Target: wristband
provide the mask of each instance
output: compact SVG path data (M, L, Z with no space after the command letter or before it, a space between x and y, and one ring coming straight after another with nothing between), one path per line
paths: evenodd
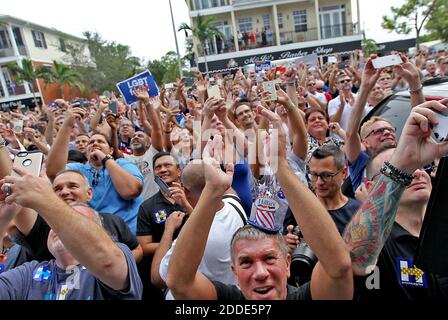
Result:
M111 159L113 159L113 158L112 156L107 154L102 160L101 162L104 167L105 167L107 161Z
M380 170L381 173L396 182L406 187L410 185L411 184L413 179L413 175L407 173L393 166L390 162L386 161Z
M423 86L424 85L420 84L419 88L418 88L414 90L410 90L410 89L408 90L410 94L414 94L418 93L422 90Z

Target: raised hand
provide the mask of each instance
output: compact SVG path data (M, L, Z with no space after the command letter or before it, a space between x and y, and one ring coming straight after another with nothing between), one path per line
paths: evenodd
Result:
M148 103L150 100L149 94L145 88L141 86L139 88L133 91L133 95L140 101L145 102L143 103Z
M429 101L413 108L411 113L408 118L401 134L399 142L390 162L399 169L411 174L417 169L422 167L437 158L439 158L448 154L448 141L437 143L431 136L432 131L431 128L437 125L438 121L436 113L432 109L439 111L445 111L447 107L436 101Z
M223 145L223 141L221 135L215 135L213 140L209 140L206 145L203 152L203 160L202 162L204 170L204 174L206 182L206 185L210 186L214 191L220 194L224 194L225 191L229 189L232 183L234 170L234 164L227 164L226 168L226 172L221 170L220 165L222 162Z
M408 59L403 53L398 53L401 58L403 62L404 63L400 65L396 65L393 67L393 71L399 76L405 79L405 81L409 84L409 88L412 90L418 89L418 87L420 84L419 70L418 69L415 65L411 63Z

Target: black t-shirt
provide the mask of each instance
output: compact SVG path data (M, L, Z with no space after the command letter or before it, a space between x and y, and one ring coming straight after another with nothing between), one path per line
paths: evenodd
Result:
M216 281L211 281L215 287L217 294L217 301L240 300L246 300L241 291L237 286L233 285L229 285ZM287 300L312 300L310 288L310 283L308 282L303 285L299 288L288 285L287 288Z
M172 204L164 197L160 191L158 193L143 202L139 208L137 224L137 236L152 236L152 242L159 243L163 234L166 220L171 213L175 211L180 211L185 212L184 208L177 204L176 203Z
M331 217L335 223L340 234L342 234L346 226L350 221L352 217L357 211L361 204L360 202L349 197L347 203L342 207L336 210L328 210ZM297 226L297 223L294 217L290 208L288 208L284 221L284 233L287 233L286 227L289 225Z
M361 204L360 202L354 199L350 198L348 198L348 200L346 204L340 208L335 210L328 210L329 213L335 223L340 234L342 235L346 226L350 221L352 217L356 212L360 206Z
M425 272L422 273L414 267L413 260L418 242L418 238L412 235L400 225L395 222L390 235L383 248L379 256L377 264L379 275L379 289L367 289L366 281L371 284L374 283L372 274L370 281L367 277L355 277L355 298L360 301L383 300L395 301L418 300L448 300L448 277L441 277L431 273Z
M49 225L45 221L40 215L38 215L35 223L29 234L26 236L18 236L17 242L27 247L38 262L54 259L53 255L49 251L47 245L47 240L50 229ZM102 220L103 227L115 242L120 242L128 246L130 250L134 250L138 245L138 241L122 218L106 213L99 213Z

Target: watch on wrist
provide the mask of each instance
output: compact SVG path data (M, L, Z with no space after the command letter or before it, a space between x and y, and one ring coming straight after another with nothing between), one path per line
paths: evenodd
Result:
M112 159L114 158L110 155L108 153L102 160L101 162L103 166L105 166L107 161L111 159Z

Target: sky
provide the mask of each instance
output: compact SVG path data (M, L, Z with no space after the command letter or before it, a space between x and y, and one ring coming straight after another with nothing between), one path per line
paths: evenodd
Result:
M133 55L148 60L158 59L171 50L176 51L168 0L134 0L129 2L114 0L78 0L74 2L63 2L52 0L0 0L0 13L12 16L81 37L84 31L96 31L106 40L113 41L130 46ZM406 36L389 33L381 28L382 15L390 13L390 6L398 6L405 2L404 0L359 0L361 21L366 33L367 38L372 38L378 42L390 41L413 37L412 35ZM174 21L176 28L183 22L190 24L187 5L184 0L172 0ZM185 39L184 32L177 32L179 48L181 56L185 53ZM352 0L352 7L356 18L356 0Z

